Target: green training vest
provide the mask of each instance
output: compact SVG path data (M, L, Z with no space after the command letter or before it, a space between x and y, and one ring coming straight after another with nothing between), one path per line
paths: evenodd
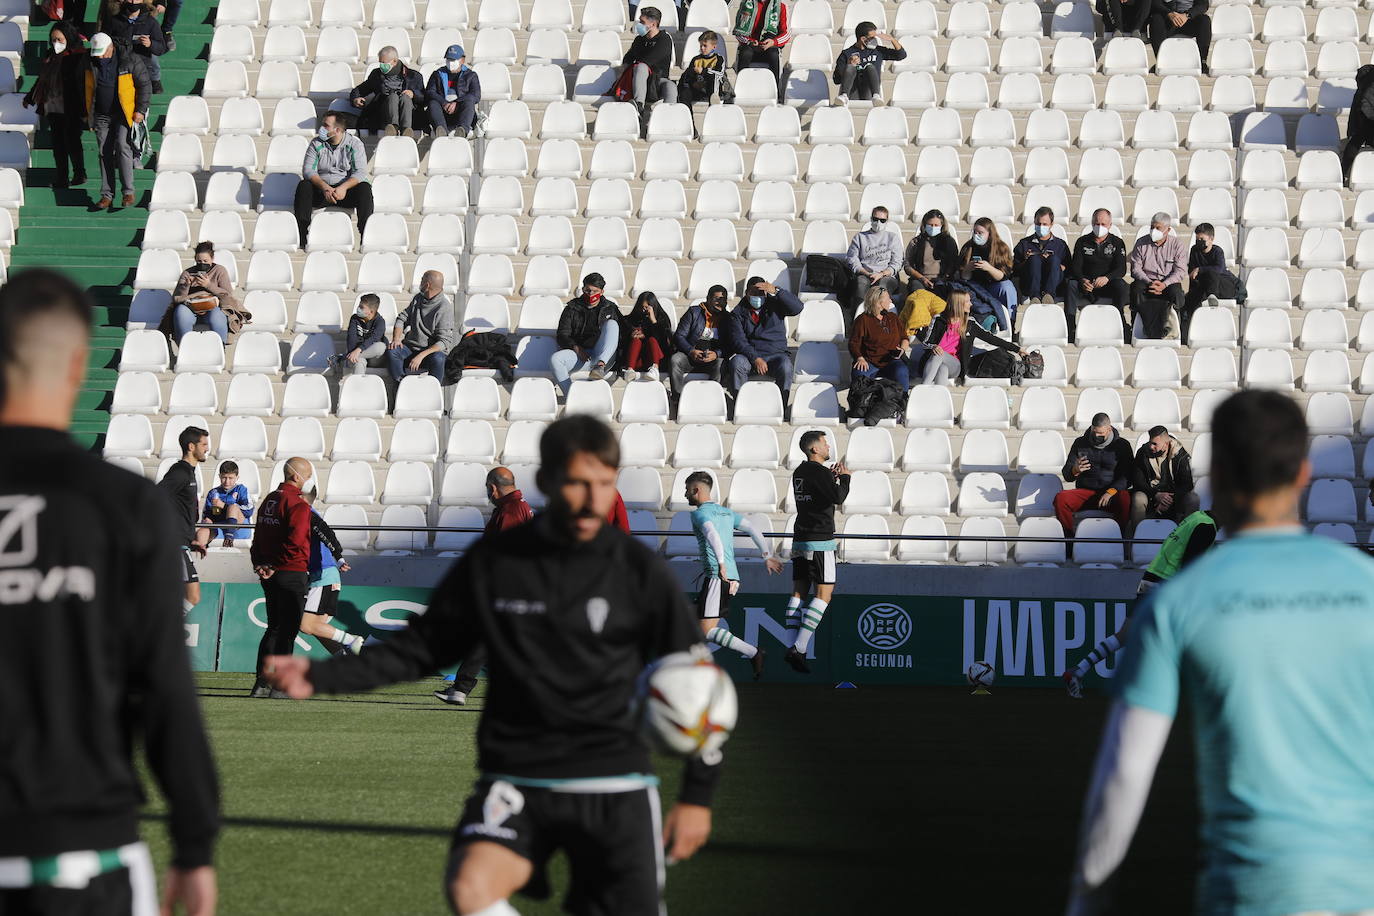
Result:
M1181 566L1183 554L1194 530L1201 525L1209 525L1215 528L1216 523L1209 514L1203 511L1197 511L1185 518L1163 542L1157 555L1149 565L1147 571L1162 580L1166 581L1176 575Z

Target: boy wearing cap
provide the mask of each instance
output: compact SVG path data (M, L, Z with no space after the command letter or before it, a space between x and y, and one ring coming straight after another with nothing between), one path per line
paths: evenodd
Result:
M88 123L96 133L101 177L101 195L97 206L104 210L112 207L115 189L116 170L124 191L121 206L130 208L135 204L133 152L129 142L130 127L145 120L151 94L151 81L143 61L122 46L117 46L108 34L99 31L91 38L90 61L84 84Z
M450 136L467 137L475 125L477 105L481 102L481 89L479 77L465 62L465 51L461 45L453 44L445 51L445 62L431 74L426 87L426 100L434 137L442 136L446 130Z

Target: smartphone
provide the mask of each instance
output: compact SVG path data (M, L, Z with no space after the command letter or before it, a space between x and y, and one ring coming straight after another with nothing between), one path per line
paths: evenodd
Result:
M1077 460L1080 462L1088 460L1088 451L1081 449L1076 451Z
M971 258L971 262L980 262L983 260L981 256L973 255Z

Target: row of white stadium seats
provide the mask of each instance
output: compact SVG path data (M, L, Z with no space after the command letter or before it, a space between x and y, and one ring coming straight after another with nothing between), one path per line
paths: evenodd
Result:
M296 416L281 424L271 457L279 461L296 455L314 460L409 461L479 464L537 465L539 441L548 421L518 420L501 429L503 444L497 449L497 432L487 420L452 420L445 442L435 420L405 417L384 430L373 417L349 417L332 427L333 445L326 446L326 429L317 418ZM895 430L882 427L857 427L836 445L835 452L852 471L892 473L898 470L945 479L958 467L960 474L989 471L1027 475L1058 475L1067 460L1066 447L1077 433L1033 429L1022 434L1012 460L1005 434L997 430L973 430L964 435L956 462L947 431L939 429ZM770 471L795 468L802 461L799 440L808 429L797 427L781 450L776 428L759 425L737 427L727 452L718 426L695 423L677 428L674 447L669 449L662 424L638 422L623 425L619 436L623 466L685 469L758 468ZM1317 435L1309 445L1314 479L1357 480L1354 448L1349 436ZM248 457L258 453L267 433L251 424L226 424L216 430L215 445L217 455ZM106 456L144 459L154 455L141 438L151 426L117 413L120 419L105 449ZM164 427L161 450L155 457L173 461L180 454L176 438L187 425L206 422L204 417L185 415L170 419ZM1211 433L1203 432L1193 438L1190 451L1196 475L1206 476L1211 461ZM1365 447L1358 480L1374 478L1374 449ZM902 486L904 512L923 503L910 495L915 484L910 480ZM255 475L244 481L253 495L261 493ZM947 513L950 502L947 491L939 513ZM1137 437L1137 447L1147 439L1147 431ZM830 429L832 439L841 431Z
M373 28L505 28L534 31L541 29L568 31L623 30L627 25L626 6L613 0L588 0L576 18L570 0L534 0L525 19L521 5L495 0L481 0L473 17L465 0L435 0L426 4L424 17L418 15L414 0L374 0L365 6L362 0L326 0L319 7L319 16L310 0L271 0L264 17L260 0L227 0L219 4L216 21L219 26L240 25L251 27L308 24L322 27ZM790 6L789 31L798 34L851 34L859 22L869 20L900 37L1037 37L1095 36L1096 27L1089 3L1058 2L1048 14L1048 32L1040 4L1024 0L1002 4L995 31L989 5L975 0L939 4L926 0L902 0L889 24L888 5L877 0L850 0L837 24L832 5L821 0L802 0ZM1269 7L1258 31L1248 3L1231 0L1210 10L1215 37L1274 40L1297 39L1319 42L1370 39L1368 24L1363 29L1354 2L1324 5L1310 28L1301 4ZM721 0L703 0L691 6L686 26L728 32L734 19ZM670 29L677 24L670 19L663 24Z
M1100 54L1092 38L1062 37L1049 45L1048 66L1040 38L1013 37L990 44L986 38L965 36L952 39L943 48L931 37L911 37L903 47L908 56L891 64L891 72L1041 74L1202 76L1202 63L1196 42L1190 38L1166 39L1152 68L1146 43L1136 38L1117 38L1107 43ZM222 26L216 29L209 53L211 63L234 61L246 64L307 63L368 64L382 47L395 46L402 61L414 59L410 33L402 28L373 29L364 56L357 31L336 26L322 30L311 53L305 31L297 26L274 26L260 41L248 26ZM1314 63L1303 39L1271 40L1257 68L1251 38L1221 38L1215 42L1210 71L1217 76L1348 78L1361 62L1360 46L1354 38L1321 44ZM531 35L522 55L517 47L517 33L507 28L485 28L475 32L471 55L475 68L524 64L563 67L573 62L567 34L547 29ZM823 35L803 35L788 44L785 63L793 71L829 72L847 40L834 41ZM583 35L575 61L579 65L599 63L619 64L624 45L619 33L606 31ZM457 28L425 31L415 66L426 71L442 65L447 46L465 41ZM487 99L489 82L509 94L510 77L502 71L478 69ZM683 67L698 52L697 34L688 34L676 59Z

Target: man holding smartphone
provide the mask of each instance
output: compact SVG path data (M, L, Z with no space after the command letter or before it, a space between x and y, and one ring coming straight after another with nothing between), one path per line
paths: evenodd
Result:
M1075 513L1086 509L1101 509L1111 513L1125 535L1130 516L1131 500L1129 481L1133 460L1131 447L1113 426L1109 414L1099 413L1093 416L1090 429L1074 441L1062 473L1065 480L1075 484L1074 488L1061 491L1053 500L1054 510L1066 537L1073 537Z

